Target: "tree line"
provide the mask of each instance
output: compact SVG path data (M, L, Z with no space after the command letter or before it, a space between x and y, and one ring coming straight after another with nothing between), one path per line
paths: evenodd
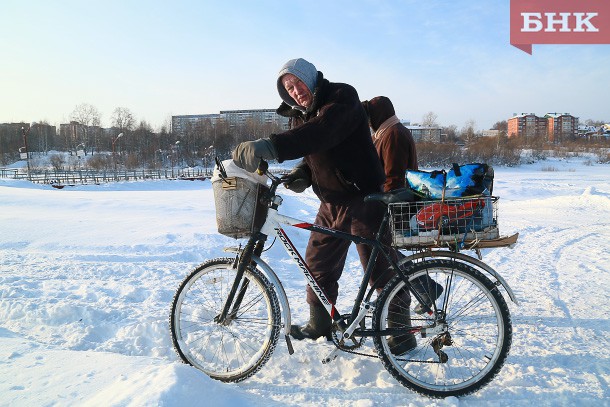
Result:
M52 154L50 161L56 170L85 166L92 169L100 170L117 168L134 169L153 169L179 167L212 166L216 155L222 159L228 158L235 147L240 142L265 137L283 130L279 124L251 120L235 125L219 120L213 122L207 119L188 124L179 135L173 134L169 121L156 131L145 121L136 122L134 115L129 109L122 107L115 108L111 118L112 128L102 130L99 110L88 104L79 104L72 113L70 125L63 125L58 134L48 123L40 122L32 126L24 123L14 126L0 125L0 165L6 165L18 160L24 146L23 131L27 132L28 150L31 158L55 151L67 153L72 159L66 159L66 154ZM543 156L545 150L559 147L550 145L541 137L507 137L507 121L499 121L491 128L499 131L495 137L481 137L473 120L468 120L461 129L454 125L442 127L438 125L436 113L430 112L423 116L421 126L441 127L443 136L441 142L416 142L420 165L424 167L447 166L455 162L485 162L498 165L515 165L519 162L522 149L528 149L535 156ZM562 145L583 149L609 146L603 140L599 146L573 139L564 141ZM608 160L607 154L602 160Z
M30 158L51 153L50 161L55 170L85 166L97 170L118 168L133 169L143 168L154 169L182 166L190 167L199 166L212 166L216 156L224 159L230 157L231 152L237 144L243 141L266 137L270 134L283 131L280 125L275 123L261 123L252 119L232 126L224 120L212 121L208 119L190 123L182 130L180 135L172 134L170 122L165 123L156 132L147 121L142 120L138 123L129 109L121 107L115 109L111 118L112 128L102 129L100 125L100 114L96 108L86 103L76 106L70 117L70 123L61 125L59 131L44 121L30 124L18 123L0 125L0 165L6 165L18 160L24 149L26 142ZM53 151L67 154L54 154Z

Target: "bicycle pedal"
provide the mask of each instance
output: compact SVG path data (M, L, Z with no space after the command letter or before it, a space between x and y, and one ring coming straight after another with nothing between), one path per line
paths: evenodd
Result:
M327 364L331 362L337 358L338 349L334 349L326 358L322 359L322 364Z

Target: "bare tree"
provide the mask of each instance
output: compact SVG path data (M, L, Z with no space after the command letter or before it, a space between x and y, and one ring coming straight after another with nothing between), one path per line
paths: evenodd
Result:
M604 126L604 124L609 123L609 121L600 120L586 119L583 123L587 126L593 126L598 128Z
M492 130L498 130L505 133L508 131L508 125L506 120L502 120L504 121L499 121L495 123L492 127Z
M446 135L447 142L448 141L457 141L458 137L458 130L456 125L452 124L451 125L443 127L442 129L442 133Z
M215 138L214 145L215 151L219 157L224 158L230 158L231 151L234 147L235 143L235 139L233 135L229 133L218 133Z
M113 126L117 128L122 132L133 129L135 125L135 119L133 115L129 109L124 107L117 107L113 112L111 119Z
M72 121L75 121L83 125L88 126L99 126L101 122L101 117L99 112L96 107L86 103L82 103L76 106L70 117Z
M160 126L158 130L159 133L168 133L171 131L172 123L172 118L171 114L167 116L166 117L163 122Z
M437 124L438 116L433 112L431 111L427 113L422 117L422 124L420 124L424 127L439 127L438 122Z
M474 141L476 137L476 136L475 130L476 126L475 120L471 119L467 121L462 129L460 134L462 138L466 143L470 143Z
M90 146L93 152L93 148L98 146L100 133L99 128L101 121L101 116L97 108L90 104L86 103L81 103L75 107L70 117L72 121L77 122L84 126L84 138L75 142L83 144L83 150L86 151L86 147Z

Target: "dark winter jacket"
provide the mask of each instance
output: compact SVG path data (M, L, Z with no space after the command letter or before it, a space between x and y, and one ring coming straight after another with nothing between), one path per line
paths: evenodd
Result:
M396 117L394 108L389 98L382 96L374 98L367 102L362 102L367 109L369 116L369 122L374 132L373 141L385 172L386 178L383 188L386 192L391 190L405 187L406 181L406 169L414 170L418 169L416 149L415 143L412 137L410 130L400 123Z
M311 174L313 190L323 202L336 203L345 203L371 193L380 191L384 180L383 170L371 138L366 114L360 102L356 90L350 85L330 82L323 78L322 72L318 72L318 78L312 105L304 112L298 108L293 108L284 102L277 110L278 114L290 118L291 129L285 132L269 136L275 147L279 162L304 157L302 165Z

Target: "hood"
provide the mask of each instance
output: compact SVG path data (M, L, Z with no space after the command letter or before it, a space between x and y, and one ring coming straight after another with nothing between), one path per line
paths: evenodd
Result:
M382 123L392 116L396 114L392 103L388 97L382 96L378 96L368 101L364 101L363 104L369 116L369 123L373 131L377 131Z
M313 95L317 82L318 72L315 66L302 58L297 58L289 61L282 67L278 74L277 81L277 87L279 95L284 102L293 107L299 106L288 93L281 82L281 78L285 75L289 73L294 75L302 81Z

